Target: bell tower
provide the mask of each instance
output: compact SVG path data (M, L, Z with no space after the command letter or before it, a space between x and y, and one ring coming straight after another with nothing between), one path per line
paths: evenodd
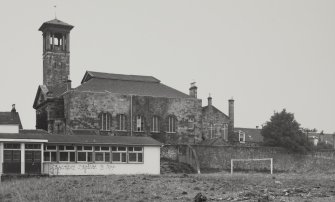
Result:
M64 83L68 81L70 72L70 32L73 26L57 19L55 19L50 21L44 22L39 29L43 34L43 84L49 87L54 86L58 84Z

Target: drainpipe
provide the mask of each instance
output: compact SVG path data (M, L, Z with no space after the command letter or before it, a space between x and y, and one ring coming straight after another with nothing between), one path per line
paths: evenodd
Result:
M130 122L131 130L130 128L131 136L133 136L133 111L132 107L133 109L132 102L133 95L129 95L131 96L130 103L130 112L131 110L130 115L130 120L131 118Z

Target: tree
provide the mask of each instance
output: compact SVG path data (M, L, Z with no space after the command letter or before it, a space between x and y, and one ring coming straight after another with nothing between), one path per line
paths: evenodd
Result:
M304 153L310 150L312 146L307 137L300 128L300 124L294 119L294 114L286 112L284 108L281 113L275 112L274 114L270 119L264 126L261 131L261 133L264 139L264 145L269 146L274 146L283 147L295 152L300 152Z

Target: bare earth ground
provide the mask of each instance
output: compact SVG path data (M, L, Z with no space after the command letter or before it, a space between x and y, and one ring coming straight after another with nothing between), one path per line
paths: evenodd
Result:
M196 194L200 192L206 196L209 201L319 201L335 201L335 174L277 174L273 175L265 174L248 174L237 173L232 176L228 173L216 173L214 174L199 174L201 175L174 174L154 176L145 175L113 176L99 176L55 177L35 178L7 181L0 183L0 201L41 201L45 202L72 201L179 201L193 201Z

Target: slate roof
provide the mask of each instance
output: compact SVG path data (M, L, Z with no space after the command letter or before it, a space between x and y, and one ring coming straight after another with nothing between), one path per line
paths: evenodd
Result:
M66 27L66 29L67 27L70 31L74 26L71 25L62 21L57 19L54 19L43 23L39 29L39 31L43 31L46 27L51 25L52 26Z
M243 128L235 127L234 129L236 132L240 130L241 131L245 132L245 136L246 140L244 141L249 142L263 142L263 136L261 134L261 129L253 128Z
M132 94L133 95L149 96L158 97L181 98L191 98L190 96L177 90L167 86L163 84L158 80L153 77L147 76L122 75L116 74L109 74L105 73L93 72L87 71L83 79L82 84L74 90L81 91L104 92L118 93L119 94L128 95Z
M17 124L19 125L19 129L22 129L22 126L19 114L20 113L16 112L11 113L13 112L0 112L0 125L3 124L8 124L12 125L13 124ZM14 115L13 117L13 113L15 114Z
M99 135L99 131L95 129L74 129L70 131L73 133L71 134L76 135Z
M34 139L47 140L48 143L67 144L97 144L120 145L128 145L149 146L161 146L162 144L150 137L145 137L123 136L106 136L84 135L53 135L46 132L42 134L40 131L35 134L31 131L28 133L11 134L7 133L0 133L0 142L2 138L3 139Z

